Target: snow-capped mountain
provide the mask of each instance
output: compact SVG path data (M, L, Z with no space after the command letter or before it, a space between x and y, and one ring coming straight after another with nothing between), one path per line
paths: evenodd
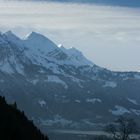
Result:
M47 61L44 59L47 59L51 61L53 61L58 64L63 65L65 64L72 65L76 66L77 64L78 66L85 65L92 65L92 63L83 56L83 54L74 48L68 49L63 48L65 47L60 47L60 48L54 43L50 40L44 36L40 34L33 32L23 40L23 44L28 48L29 57L32 55L39 58L39 64L42 61Z
M0 94L5 96L8 101L12 102L16 101L20 109L25 111L26 114L44 131L50 128L57 128L90 129L94 129L101 128L107 122L119 115L129 115L139 120L140 114L140 72L114 72L98 66L87 59L81 52L74 48L67 49L60 45L58 46L46 37L40 34L33 32L23 39L21 39L15 35L10 31L9 31L0 35Z

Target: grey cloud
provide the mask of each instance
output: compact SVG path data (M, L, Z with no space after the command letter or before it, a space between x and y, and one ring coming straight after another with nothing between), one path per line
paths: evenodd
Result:
M11 29L17 34L22 37L33 30L44 34L57 43L63 43L65 47L76 47L84 52L87 57L97 64L115 70L139 70L140 68L139 62L140 58L139 54L136 52L140 52L140 14L140 9L116 7L79 4L50 3L46 3L18 2L0 2L0 27L2 31L5 31ZM135 55L134 54L132 58L132 49Z

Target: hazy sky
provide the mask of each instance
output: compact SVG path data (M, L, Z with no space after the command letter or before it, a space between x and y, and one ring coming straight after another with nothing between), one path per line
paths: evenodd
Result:
M82 51L88 58L98 65L108 68L112 70L120 70L122 71L127 70L136 71L140 70L140 8L132 8L109 6L105 6L81 4L52 3L46 2L41 3L37 2L6 2L0 1L0 30L2 31L11 30L21 37L23 37L27 34L32 31L36 31L41 33L45 35L49 38L53 40L57 44L62 44L66 47L75 47Z

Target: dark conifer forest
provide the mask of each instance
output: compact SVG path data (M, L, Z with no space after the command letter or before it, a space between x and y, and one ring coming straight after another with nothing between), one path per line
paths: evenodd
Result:
M17 108L16 103L12 105L8 105L5 100L5 98L0 96L0 140L48 140L48 137L43 135L40 131L36 126L34 126L33 122L27 119L27 118L24 114L24 112L19 111Z

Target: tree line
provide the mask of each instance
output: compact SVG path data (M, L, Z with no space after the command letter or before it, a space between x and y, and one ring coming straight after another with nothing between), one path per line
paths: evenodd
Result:
M13 105L8 105L5 100L5 98L0 96L0 139L3 140L48 140L48 137L42 134L38 128L34 125L32 121L28 120L23 111L22 112L17 109L17 106L15 102Z

